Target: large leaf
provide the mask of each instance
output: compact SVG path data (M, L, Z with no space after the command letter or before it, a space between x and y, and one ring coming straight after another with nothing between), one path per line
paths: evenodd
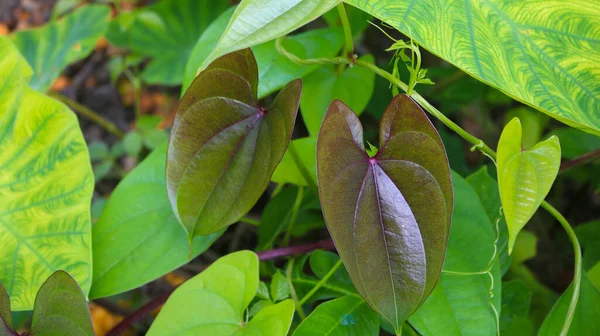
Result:
M94 182L88 151L76 117L66 106L35 91L26 85L33 72L7 37L0 37L0 139L0 223L0 279L10 295L13 310L32 310L34 297L43 282L56 270L65 270L75 278L86 293L90 288L92 272L90 206Z
M506 335L525 336L534 335L533 325L528 318L532 297L532 293L523 282L516 280L502 283L502 304L500 322L500 329L501 335Z
M365 68L356 66L347 68L343 72L339 72L336 66L332 65L323 66L306 77L304 84L304 89L305 93L301 102L301 111L303 119L310 134L314 136L318 134L320 127L328 107L332 100L339 99L349 106L357 115L361 114L369 102L374 87L375 73ZM360 58L367 63L373 63L374 59L371 55L367 55Z
M597 19L600 14L600 4L597 0L551 1L511 1L507 0L463 1L429 0L420 1L372 0L345 0L393 26L412 38L428 50L453 64L474 77L533 107L569 125L600 135L600 69L597 65L600 61L600 32L597 28Z
M30 86L38 91L44 92L48 90L53 82L60 74L66 66L87 56L93 49L97 41L104 33L108 26L109 8L105 6L89 5L76 10L58 21L54 21L40 28L17 32L9 36L33 69L33 75L30 81Z
M350 296L345 296L319 305L298 327L293 334L295 336L367 336L375 336L379 335L379 317L368 306L362 299Z
M191 256L188 246L188 238L178 222L171 208L166 191L165 165L166 159L166 143L154 151L121 181L110 197L100 217L92 229L94 272L90 297L95 298L117 294L143 285L179 267L206 250L221 234L217 233L207 236L199 236L194 239Z
M573 336L580 335L596 335L600 330L600 319L597 318L600 316L600 293L590 281L586 273L583 271L579 298L568 334ZM544 321L538 335L543 336L558 335L562 330L570 303L573 291L573 282L570 287L564 292Z
M189 280L179 287L168 300L148 332L147 336L162 335L203 335L226 336L260 335L279 336L286 335L291 323L294 311L294 305L292 300L286 300L274 305L270 305L262 309L247 323L244 318L244 311L257 293L259 281L258 258L252 251L241 251L222 257L200 274Z
M303 77L317 69L319 65L299 65L292 62L286 57L279 54L276 50L274 40L252 47L256 58L259 74L258 98L262 98L282 87L291 80ZM301 58L334 57L343 44L343 35L340 29L327 28L313 30L288 37L283 42L283 46L289 51ZM196 44L187 62L183 84L183 92L185 92L195 77L209 53L213 49L232 15L235 8L231 8L220 15L205 31Z
M315 20L342 0L244 0L238 5L220 39L200 67L199 71L204 69L215 59L224 54L261 44L291 32L309 22Z
M500 313L500 268L494 257L495 226L491 223L476 192L462 177L455 173L452 176L455 200L446 259L439 283L426 301L408 321L423 335L495 335L498 325L496 313ZM493 261L493 267L489 268Z
M355 113L340 101L334 101L329 107L319 134L317 149L317 165L320 194L324 217L339 253L357 290L371 307L391 322L395 329L399 330L402 323L426 298L436 284L444 260L453 201L449 168L443 145L436 131L422 110L408 96L400 95L393 99L382 119L380 129L380 147L376 157L369 157L364 149L362 127Z
M546 140L538 143L529 150L523 151L521 145L522 131L520 122L518 118L514 118L505 127L499 140L497 161L499 190L509 234L509 253L511 252L518 234L533 215L548 193L558 173L560 165L560 146L558 138L553 136Z
M169 144L167 166L167 188L172 207L190 237L211 234L235 222L251 209L265 189L275 168L286 150L296 118L302 85L300 80L292 81L285 86L268 109L258 106L256 96L258 81L257 67L252 53L248 48L219 58L198 76L186 93L177 110Z
M86 335L91 336L95 335L90 314L85 295L74 279L67 273L63 271L57 271L50 276L43 284L37 294L34 307L30 334L33 336L52 336L56 335L77 336Z
M110 42L120 47L129 49L137 54L152 57L152 60L144 70L141 76L143 80L149 83L172 85L178 85L183 81L186 63L191 52L203 32L207 28L214 18L227 9L230 5L227 1L203 0L162 0L157 3L129 13L123 13L112 21L107 36Z

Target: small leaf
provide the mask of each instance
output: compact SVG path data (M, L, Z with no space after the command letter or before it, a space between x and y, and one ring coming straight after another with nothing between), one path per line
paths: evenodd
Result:
M8 294L3 284L0 281L0 336L9 336L14 335L10 332L14 332L14 328L12 318L12 314L10 306L10 299Z
M524 151L521 148L522 131L520 122L518 118L514 118L505 127L501 135L498 146L498 181L501 199L509 234L509 253L511 253L518 234L533 215L548 193L558 173L560 162L560 146L558 138L553 136L546 140L538 143L530 150Z
M89 290L92 275L90 206L94 183L88 150L76 116L64 105L30 88L27 83L33 71L8 38L0 36L0 122L0 281L4 283L10 296L12 309L16 311L33 309L35 295L44 281L56 270L65 270L75 277L86 294Z
M247 324L243 315L245 310L256 295L259 284L258 257L253 252L243 251L230 254L219 259L200 274L187 281L176 290L167 301L148 332L148 336L185 334L192 335L234 335L238 336L255 335L284 336L288 332L294 312L294 304L292 300L286 300L273 305L268 305L260 310Z
M272 301L268 300L260 300L255 303L251 305L250 309L248 311L248 317L250 317L250 318L254 316L266 307L274 304Z
M89 298L98 298L118 294L141 286L163 275L176 269L190 260L190 252L187 235L183 231L170 205L166 190L165 164L166 158L166 142L154 151L121 181L111 195L98 220L92 228L93 268L93 280ZM193 258L206 250L223 232L194 238L191 256Z
M320 304L298 327L292 336L345 336L350 335L371 336L375 336L379 335L379 319L376 313L372 311L362 299L350 296L346 296Z
M74 279L67 273L63 271L56 271L44 282L36 296L32 319L31 332L31 336L76 335L94 335L94 331L90 314L85 295Z
M238 5L220 39L200 68L203 69L215 59L225 54L238 50L255 46L291 32L304 25L316 19L338 4L341 0L244 0Z
M266 301L271 301L271 296L270 298L269 290L266 284L262 281L260 281L256 296L261 299L268 300Z
M369 101L373 92L375 77L375 73L360 66L349 67L339 74L337 66L333 65L327 65L319 68L304 79L304 94L301 100L301 113L310 135L315 136L318 134L322 122L328 107L332 100L338 99L348 104L349 107L359 115L363 112ZM360 58L362 60L369 63L374 63L374 59L372 55L367 55Z
M256 92L258 84L257 68L252 52L248 49L220 57L197 77L183 98L177 110L169 143L167 166L167 188L172 207L190 238L216 232L235 222L250 210L268 185L274 170L281 159L289 143L297 112L302 86L300 79L288 83L276 97L271 107L266 109L257 105Z
M98 39L102 36L108 27L109 21L109 7L97 5L86 5L57 21L52 21L48 24L39 28L21 31L14 33L10 37L34 71L29 84L34 89L41 92L46 92L54 81L68 65L86 57L94 48Z
M319 134L317 149L317 159L319 186L324 217L339 253L357 290L372 308L391 322L395 329L400 330L402 323L427 297L437 282L444 260L453 201L450 173L443 145L435 129L422 110L407 95L399 95L392 100L381 121L379 150L376 157L371 158L366 154L363 143L362 126L355 113L340 101L334 101L329 107Z
M575 312L569 331L567 335L575 336L584 335L596 335L600 329L600 319L597 317L600 316L600 292L590 281L585 271L582 274L579 300L576 307ZM573 282L570 287L563 293L544 321L538 335L545 336L557 335L561 332L570 303L573 291Z
M123 144L126 154L130 156L137 157L142 149L143 143L142 144L143 139L141 134L137 131L133 131L126 134L126 135L123 139Z
M277 302L287 298L290 296L290 289L288 285L286 277L280 272L277 270L272 279L271 286L271 297L273 302Z

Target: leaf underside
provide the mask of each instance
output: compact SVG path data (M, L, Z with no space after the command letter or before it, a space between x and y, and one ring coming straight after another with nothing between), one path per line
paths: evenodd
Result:
M176 113L169 144L167 162L167 190L172 207L190 237L211 234L235 222L251 209L265 189L275 168L282 157L289 143L298 108L302 84L300 80L295 80L287 84L276 97L270 108L265 109L257 105L258 69L253 55L249 48L223 56L215 61L198 76L184 96Z
M408 96L400 95L393 99L382 118L380 129L380 146L377 155L371 159L366 153L363 142L362 126L353 111L339 101L332 102L323 122L317 145L317 169L323 214L339 253L357 290L372 308L388 319L398 331L401 324L427 297L437 282L444 258L452 209L452 188L449 168L443 145L434 128L423 112Z

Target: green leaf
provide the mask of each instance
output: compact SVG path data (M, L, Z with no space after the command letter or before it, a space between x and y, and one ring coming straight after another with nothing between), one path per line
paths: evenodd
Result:
M265 207L261 215L260 222L258 229L259 240L258 243L258 250L272 249L276 239L285 229L289 224L292 209L298 194L298 187L289 187L284 189L273 197Z
M183 81L185 70L185 65L192 50L203 32L215 18L229 7L229 3L225 1L203 0L162 0L157 3L129 13L124 13L120 15L111 22L107 37L111 43L123 48L127 48L136 53L153 59L142 72L141 77L145 82L154 84L177 85Z
M306 261L309 257L308 254L296 259L292 273L292 281L298 296L302 297L315 287L329 270L339 261L339 257L334 253L317 250L310 255L310 258L317 258L318 262L311 262L311 269L316 277L306 275L303 272ZM352 296L360 299L345 269L339 267L331 278L326 282L322 286L311 298L307 303L344 296Z
M206 235L220 230L235 222L250 210L267 186L274 170L284 153L290 140L300 98L302 85L300 80L292 81L285 86L275 99L271 107L266 109L257 105L256 90L258 82L257 68L252 52L247 49L220 57L197 77L183 98L177 110L169 144L167 167L167 188L172 207L190 238L199 235Z
M536 108L560 121L591 133L600 134L600 84L597 64L600 63L600 31L595 29L600 6L596 0L574 0L567 3L512 1L506 0L466 1L427 0L421 1L372 0L344 0L349 3L388 23L416 41L421 46L463 70L470 75L522 102Z
M93 142L88 145L88 151L90 156L90 160L93 161L97 161L102 160L108 157L109 157L109 149L107 144L103 142L99 141L95 141L97 142Z
M326 112L329 105L333 100L338 99L347 104L357 115L361 114L369 102L374 87L375 73L365 68L356 66L348 68L341 73L337 69L333 64L321 67L305 78L304 83L304 92L301 102L301 113L309 133L313 136L317 135ZM374 59L372 55L367 55L360 58L362 60L369 63L373 63Z
M8 294L4 286L0 281L0 336L12 336L14 331L13 321L12 316L10 304L10 299Z
M11 39L33 69L33 75L29 83L32 88L41 92L47 91L53 82L68 65L86 57L94 48L97 40L102 36L108 27L109 13L109 7L97 5L86 5L76 10L58 21L52 21L48 24L39 28L16 32L10 36Z
M474 189L459 174L453 173L452 178L455 202L445 263L439 283L425 302L409 320L410 324L423 335L459 335L463 336L474 335L496 335L498 323L497 315L500 311L500 267L496 261L490 269L494 254L495 228L490 221ZM493 288L491 281L493 277Z
M166 191L165 165L166 157L166 143L154 151L122 180L113 192L100 217L92 228L94 277L89 297L96 298L113 295L139 287L183 265L203 252L220 236L222 232L195 238L191 255L188 246L188 239L171 208Z
M256 296L257 297L264 300L271 301L271 296L270 298L269 290L266 284L262 281L260 281Z
M130 156L137 157L142 149L143 143L142 144L143 139L141 133L136 131L128 132L123 139L123 143L124 149L126 154Z
M293 334L295 336L349 336L347 335L375 336L379 335L379 319L376 313L372 311L362 299L350 296L347 296L329 301L319 305L298 327Z
M498 256L502 274L504 275L510 266L511 262L511 258L508 254L508 231L504 217L500 213L501 202L497 183L488 173L487 166L483 166L476 172L468 176L466 180L476 192L487 215L491 224L495 227L497 225L499 232L499 238L496 244Z
M200 67L199 71L207 67L212 61L221 56L231 52L258 45L289 33L316 19L338 4L342 0L243 0L236 9L217 43Z
M535 110L525 107L512 108L506 112L505 119L506 123L516 117L522 122L523 129L526 130L523 132L522 147L525 149L530 149L538 142L539 142L543 131L547 124L549 118L545 115ZM584 134L589 135L589 134L581 132Z
M561 156L567 159L572 159L592 151L600 149L600 137L596 136L571 128L564 127L562 128L555 129L549 134L556 136L560 139L561 147Z
M287 334L294 312L294 305L292 300L287 300L262 308L247 324L244 319L244 311L256 294L259 282L258 257L251 251L241 251L222 257L200 274L187 281L178 288L167 301L148 332L147 336L164 335L195 335L234 336L256 335L283 336Z
M499 190L509 234L509 253L511 253L518 234L533 215L548 193L558 173L560 165L560 144L557 136L538 143L529 150L523 151L521 147L522 131L520 122L518 118L514 118L505 127L499 139L497 161Z
M582 247L584 251L583 256L583 266L585 270L589 270L600 261L600 220L576 225L575 231Z
M90 314L85 295L74 279L67 273L63 271L56 271L44 282L36 296L31 328L30 335L35 336L74 335L95 335Z
M369 20L372 20L372 17L367 13L355 7L351 6L345 6L345 10L349 21L352 34L355 39L359 38L362 34L369 26ZM337 8L333 8L322 16L329 26L334 27L342 27L342 23Z
M272 177L272 181L278 183L290 183L301 186L309 186L302 173L288 148L281 161L275 170ZM294 147L301 161L309 172L313 182L317 182L316 167L316 137L310 137L308 138L294 139L291 143Z
M597 318L600 316L600 293L590 281L586 273L582 273L581 286L579 300L576 307L574 316L568 334L573 336L580 335L595 335L600 329L600 319ZM570 303L573 290L573 282L570 287L564 292L544 321L538 335L543 336L557 335L562 330Z
M272 279L271 286L271 297L274 303L286 299L290 296L290 289L288 285L286 277L280 272L277 270Z
M90 206L94 183L88 151L76 117L66 106L28 87L27 83L32 73L31 69L8 38L0 37L0 108L0 201L0 270L0 281L4 283L11 298L12 310L32 310L34 296L44 281L56 270L64 270L73 275L85 292L89 291L92 273Z
M452 189L449 168L443 145L435 129L423 111L407 95L399 95L394 98L382 118L380 129L380 144L377 156L371 159L365 151L361 124L354 112L341 102L336 100L329 107L319 134L317 149L318 179L324 218L339 253L357 290L370 306L391 322L397 332L403 322L426 298L435 286L443 264L452 209Z
M532 293L523 282L516 280L502 283L502 304L500 322L500 331L501 335L508 335L523 336L534 335L534 331L532 323L528 318L531 303Z

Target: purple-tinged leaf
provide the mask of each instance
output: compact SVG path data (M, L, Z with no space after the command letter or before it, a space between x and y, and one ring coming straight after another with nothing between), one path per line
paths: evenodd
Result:
M425 300L437 283L445 255L453 201L452 187L449 166L443 145L436 131L421 109L408 96L402 95L394 98L382 118L380 129L380 147L375 157L369 157L364 148L362 126L353 111L340 101L332 102L323 121L317 144L317 169L323 214L338 251L358 292L374 310L391 322L396 330Z
M0 281L0 336L13 335L15 334L12 319L12 315L10 305L10 300L9 295L6 290L2 283Z
M274 170L288 146L297 113L302 84L300 80L291 81L281 91L267 110L257 105L258 70L252 51L246 49L223 56L217 59L202 72L198 76L187 91L177 111L169 143L167 163L167 188L172 207L190 237L214 233L237 221L254 205L266 187Z

